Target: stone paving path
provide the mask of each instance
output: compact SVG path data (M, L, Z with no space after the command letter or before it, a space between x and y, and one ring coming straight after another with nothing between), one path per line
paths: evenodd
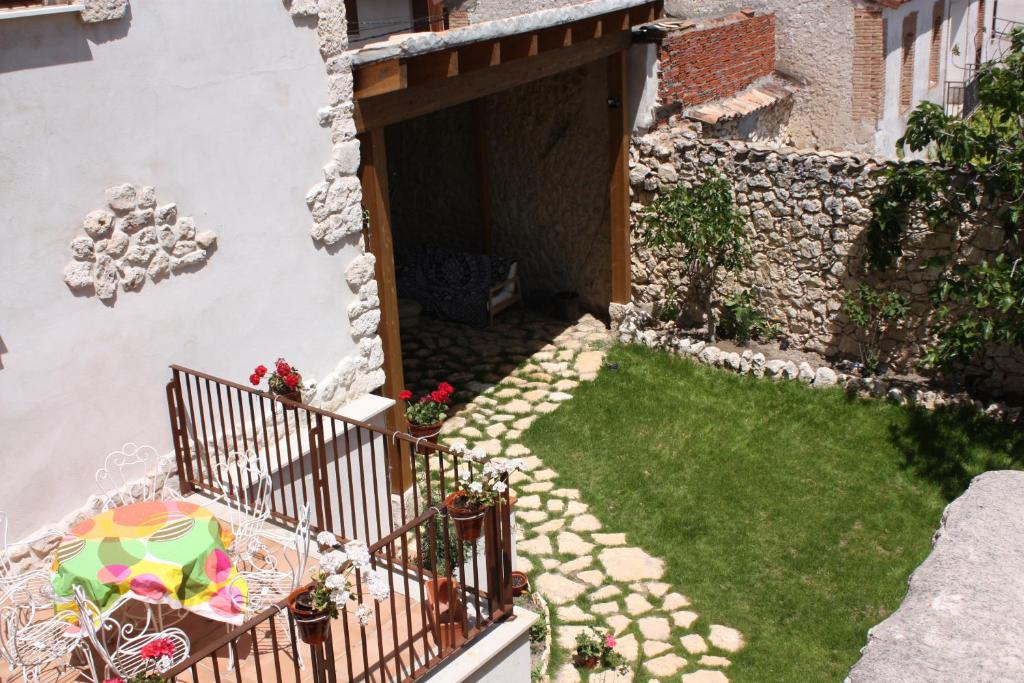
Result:
M521 436L540 415L550 413L570 399L581 382L595 380L611 337L601 322L587 315L574 324L558 323L524 313L514 313L486 331L423 318L415 328L403 328L407 386L415 390L429 389L444 379L455 385L465 406L448 419L442 432L445 442L480 447L489 454L525 458L530 471L514 475L512 486L519 499L516 506L518 569L528 572L533 586L542 593L558 614L552 640L570 656L577 634L592 625L615 632L618 643L616 649L628 659L632 671L624 677L612 672L589 675L589 681L630 681L640 668L653 680L680 680L684 683L727 683L728 656L745 646L741 632L718 623L702 630L690 599L663 580L665 561L650 555L590 513L581 491L558 486L558 474L521 443ZM581 673L568 663L552 674L557 683L581 681Z

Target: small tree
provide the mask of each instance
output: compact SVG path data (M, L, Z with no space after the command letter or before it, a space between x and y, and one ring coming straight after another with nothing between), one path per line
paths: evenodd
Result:
M882 359L881 352L881 341L884 334L892 324L902 321L909 311L909 301L907 297L895 291L883 291L862 283L856 290L847 294L843 306L850 319L860 330L860 356L866 372L875 373Z
M665 252L681 247L683 251L681 258L683 269L701 301L709 338L714 341L716 337L717 317L715 311L715 291L722 273L739 272L751 262L745 238L746 229L744 219L735 206L729 181L716 171L712 171L703 183L694 185L692 189L679 186L660 196L641 213L640 223L643 240L648 247Z

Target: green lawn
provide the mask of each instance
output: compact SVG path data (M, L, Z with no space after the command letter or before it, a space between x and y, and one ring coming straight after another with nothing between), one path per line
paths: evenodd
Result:
M525 445L560 473L559 485L579 488L608 531L627 531L633 542L668 561L667 580L690 597L701 618L692 629L704 633L711 622L739 627L749 641L745 650L734 656L728 674L732 681L840 681L857 659L868 629L896 609L905 593L908 575L927 555L944 506L967 486L972 476L985 470L1018 467L1024 462L1024 439L1007 426L953 412L929 413L882 402L850 399L840 390L814 390L794 382L771 382L702 367L682 358L637 347L615 347L607 359L620 364L617 372L604 369L596 382L582 384L573 399L552 414L541 417L524 436Z

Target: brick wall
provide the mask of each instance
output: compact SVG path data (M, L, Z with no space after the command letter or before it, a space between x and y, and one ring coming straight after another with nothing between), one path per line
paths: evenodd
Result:
M885 23L880 9L872 8L855 8L854 13L854 40L852 98L854 120L861 121L875 122L881 117L885 82Z
M662 44L660 98L662 104L680 103L685 107L732 96L763 76L771 74L775 68L775 15L751 16L737 14L706 26L691 24L669 32Z

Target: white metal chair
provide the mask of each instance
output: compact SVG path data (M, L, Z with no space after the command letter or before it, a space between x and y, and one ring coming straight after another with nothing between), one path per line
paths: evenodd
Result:
M70 667L72 655L76 652L80 653L88 667L93 681L101 683L91 651L84 643L85 631L80 625L90 619L82 619L78 613L73 611L62 611L47 617L31 604L20 603L18 590L8 594L0 606L0 651L12 672L21 676L26 683L38 683L44 671L56 670L58 676Z
M13 543L8 543L8 515L0 510L0 602L16 591L22 604L30 604L38 609L52 607L55 597L47 568L41 568L18 573L11 558L11 548L22 546L29 549L46 538L52 542L55 549L64 535L56 530L47 530L38 536Z
M277 605L301 585L307 568L312 546L310 526L310 505L306 504L300 507L298 524L291 535L282 538L268 532L266 536L278 542L284 549L283 557L288 569L279 567L276 557L268 552L257 559L263 564L248 571L239 572L230 585L245 582L247 590L247 600L242 600L240 591L234 595L235 605L247 619ZM294 639L294 632L289 628L287 634L293 652L300 667L304 665ZM235 664L232 658L231 667Z
M103 661L106 668L104 675L130 679L140 673L162 673L187 660L190 655L190 641L186 634L179 628L169 628L151 632L147 629L152 622L148 621L140 630L134 623L119 623L111 613L101 614L85 596L81 587L75 586L75 598L78 614L82 615L81 624L83 635ZM166 640L174 646L174 653L151 664L143 655L143 648L157 640Z
M270 515L271 477L256 453L248 451L244 453L232 453L224 460L217 463L213 470L214 482L220 492L215 500L229 508L230 514L227 522L234 537L228 553L236 567L243 568L257 565L261 554L270 555L260 537L264 524Z
M127 442L120 451L114 451L107 456L102 467L97 472L95 478L104 499L103 509L108 509L138 502L159 500L168 497L179 497L177 493L166 488L166 476L169 471L170 459L160 455L154 447Z

